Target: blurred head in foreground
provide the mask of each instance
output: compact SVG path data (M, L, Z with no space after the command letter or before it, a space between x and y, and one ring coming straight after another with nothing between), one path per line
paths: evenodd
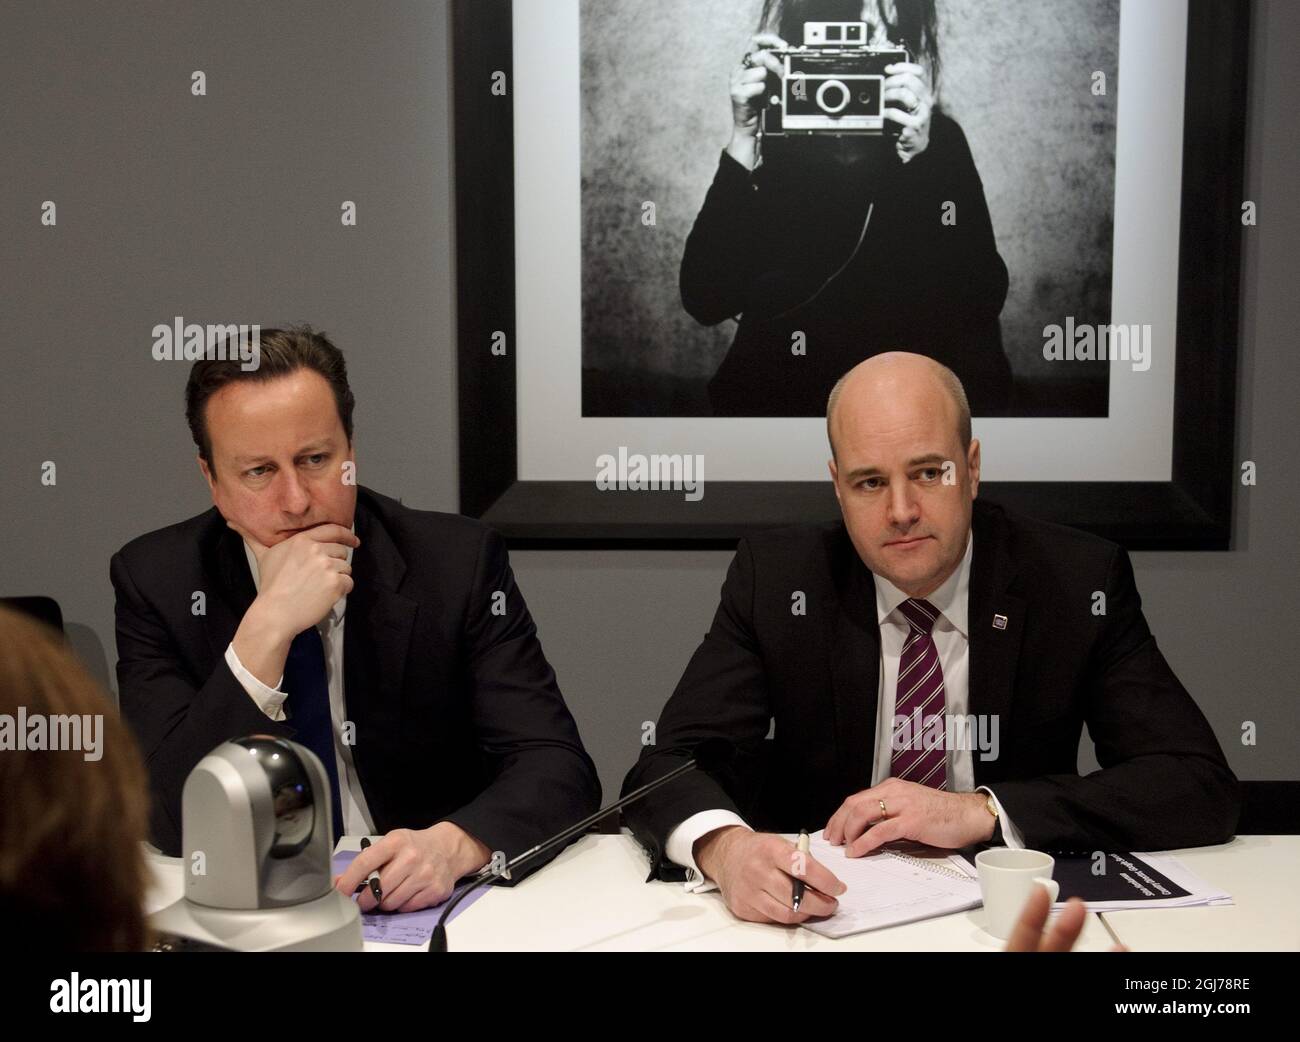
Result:
M147 825L147 777L138 749L106 693L82 667L55 630L0 605L0 918L8 935L21 940L25 950L77 952L143 950L147 941L142 906L147 876L142 845Z

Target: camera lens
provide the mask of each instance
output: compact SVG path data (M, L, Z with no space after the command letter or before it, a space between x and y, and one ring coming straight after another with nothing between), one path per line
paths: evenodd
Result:
M842 81L835 79L828 79L822 83L817 92L816 97L817 104L825 112L832 115L837 114L845 109L850 101L851 95L849 89Z

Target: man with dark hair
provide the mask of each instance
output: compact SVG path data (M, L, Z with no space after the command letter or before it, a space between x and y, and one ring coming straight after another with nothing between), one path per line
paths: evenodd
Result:
M384 911L413 910L443 901L459 878L484 867L497 851L511 858L597 808L601 789L511 572L503 539L481 523L455 515L417 511L356 484L352 429L353 398L342 353L321 333L300 328L261 331L259 366L245 371L236 360L196 361L186 391L186 413L215 508L131 542L113 557L121 709L143 746L152 781L152 839L167 854L181 853L181 789L195 763L220 743L255 732L290 738L316 751L331 778L334 834L383 834L336 882L345 894L378 871ZM360 900L364 911L377 904L367 891Z

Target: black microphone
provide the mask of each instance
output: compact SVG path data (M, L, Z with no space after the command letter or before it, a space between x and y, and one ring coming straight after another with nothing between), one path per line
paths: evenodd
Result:
M500 877L509 878L512 870L522 866L587 829L598 820L640 799L663 785L692 770L699 769L710 771L723 766L734 757L734 746L730 741L720 738L708 738L696 745L694 757L666 774L640 787L614 803L585 818L553 837L510 860L502 870L495 870L491 867L484 869L448 901L431 936L428 951L447 952L446 921L448 916L465 897L480 887L491 883Z

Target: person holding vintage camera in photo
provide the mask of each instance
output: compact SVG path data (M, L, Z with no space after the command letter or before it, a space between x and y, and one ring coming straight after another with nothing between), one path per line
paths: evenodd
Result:
M751 48L733 68L730 80L733 131L684 249L679 282L684 308L705 326L736 318L737 335L707 389L715 416L818 416L838 375L866 357L898 347L933 357L959 374L977 415L1006 414L1010 406L1011 372L1002 344L999 317L1008 289L1007 267L998 252L981 180L961 127L938 106L940 61L935 0L765 0Z

